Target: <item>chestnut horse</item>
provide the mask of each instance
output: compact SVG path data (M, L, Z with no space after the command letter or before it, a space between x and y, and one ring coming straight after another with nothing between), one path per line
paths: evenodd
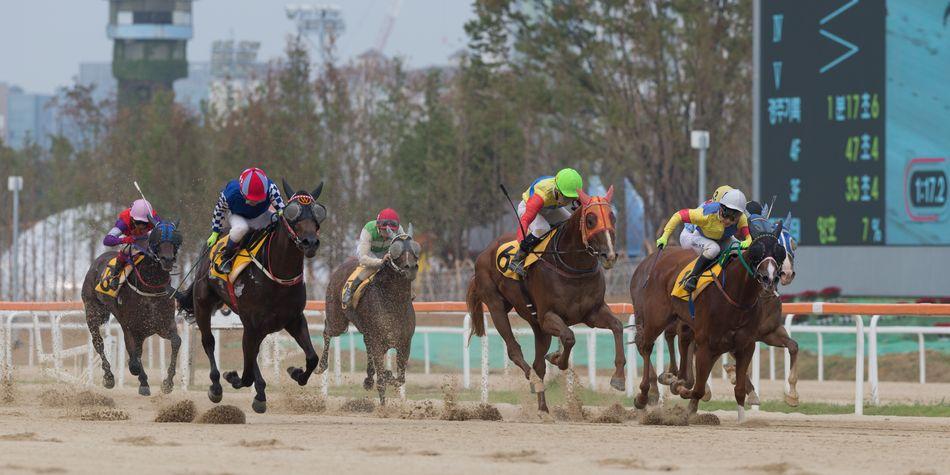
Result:
M553 336L559 337L562 349L547 356L547 361L566 371L575 338L570 326L583 323L593 328L604 328L612 331L616 344L615 371L611 379L611 386L620 391L624 390L624 373L625 361L622 324L610 310L604 300L605 290L604 268L610 269L616 261L615 240L615 216L611 208L612 186L604 197L590 196L579 189L580 205L565 222L557 226L556 234L544 252L539 252L540 259L527 269L526 279L522 282L505 277L496 268L496 250L503 244L513 239L513 235L502 236L477 257L475 271L467 292L467 306L472 319L474 335L485 336L482 304L487 306L495 327L506 343L508 356L523 372L531 384L532 391L538 393L538 410L548 412L544 392L545 358ZM535 338L535 355L533 364L529 366L513 333L507 314L513 309L530 324ZM532 365L537 378L533 380Z
M737 374L746 374L752 355L763 313L757 309L762 291L774 293L780 278L779 273L786 256L785 250L779 241L782 227L780 222L774 234L765 234L756 238L748 249L739 253L737 258L726 264L721 276L693 301L695 311L691 313L689 303L670 295L679 273L696 256L693 251L680 249L654 254L638 266L631 283L631 298L637 311L636 324L636 342L645 365L638 395L635 400L636 408L646 407L653 371L650 358L656 338L676 319L688 325L696 345L695 355L696 375L692 388L688 389L677 381L670 388L685 399L690 399L690 412L696 412L699 400L706 394L706 382L715 360L725 352L733 353L737 359ZM748 378L738 378L735 391L740 421L744 419L744 405L748 387Z

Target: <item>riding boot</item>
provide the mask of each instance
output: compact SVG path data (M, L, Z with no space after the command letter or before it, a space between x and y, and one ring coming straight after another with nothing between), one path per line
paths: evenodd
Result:
M540 238L539 238L533 234L528 234L521 242L517 252L509 262L508 269L518 275L523 279L526 275L526 271L524 267L525 261L529 252L533 249L534 246L540 242Z
M117 256L115 263L110 267L110 273L109 278L106 284L106 288L109 290L116 290L118 287L120 282L120 278L126 264L126 260L120 256Z
M696 289L699 277L715 260L713 259L709 259L702 255L700 255L697 259L693 268L689 274L683 279L683 289L691 293Z
M234 258L237 253L240 244L234 242L229 239L224 247L221 251L221 263L218 267L219 272L222 274L228 275L232 272Z
M342 298L342 305L344 309L348 308L350 305L358 287L361 285L362 281L359 277L356 277L344 291Z

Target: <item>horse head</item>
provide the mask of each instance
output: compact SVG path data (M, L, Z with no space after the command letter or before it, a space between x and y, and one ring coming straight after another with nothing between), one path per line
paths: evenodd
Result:
M283 185L285 194L290 197L283 211L281 221L298 248L308 258L314 257L320 245L319 233L321 224L327 217L327 208L315 200L322 194L323 181L312 192L296 191L284 180Z
M783 286L790 285L796 276L794 265L795 252L797 249L797 243L788 231L783 229L779 238L779 240L786 252L786 258L781 268L780 275L780 281Z
M614 190L612 185L604 196L590 196L582 189L578 189L578 198L581 205L575 213L580 213L580 231L583 242L588 252L598 258L605 269L610 269L615 263L618 255L615 249L616 235L615 227L616 217L611 204Z
M389 264L393 270L411 282L416 278L419 266L418 262L421 252L421 245L412 238L411 224L408 233L397 235L392 240L388 251L390 256Z
M780 280L780 271L786 259L787 254L785 248L780 241L783 230L783 223L780 221L773 232L760 235L755 239L746 252L746 259L754 270L754 275L756 279L765 290L776 293L776 288Z
M154 259L159 262L164 271L170 272L173 268L177 258L177 253L182 243L182 236L178 229L179 222L159 221L149 235L148 242L149 249L147 254Z

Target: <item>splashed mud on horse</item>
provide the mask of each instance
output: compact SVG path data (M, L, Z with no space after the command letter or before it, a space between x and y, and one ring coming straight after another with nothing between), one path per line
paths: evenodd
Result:
M175 318L175 303L170 297L170 272L174 267L182 238L175 223L161 221L149 235L147 248L134 247L144 258L137 263L132 259L132 270L128 278L113 297L96 290L111 259L117 256L118 252L112 251L104 253L95 260L88 270L83 284L82 295L88 327L92 338L93 345L101 360L101 366L104 373L103 384L106 388L114 387L115 379L109 362L104 353L104 345L100 327L109 320L110 314L114 315L122 329L129 358L128 363L130 373L139 379L139 394L146 396L151 395L148 380L141 358L145 339L156 334L170 342L172 351L166 377L162 385L162 392L167 393L172 392L181 339L178 334Z
M394 237L389 248L390 258L368 284L355 309L351 307L344 310L341 303L342 290L347 278L357 266L357 259L351 259L335 269L330 277L326 292L326 321L323 335L324 341L323 358L319 367L320 374L327 369L329 348L332 337L339 336L347 330L349 323L353 323L363 337L367 352L367 375L364 381L364 389L369 390L375 385L379 395L380 404L384 405L387 386L399 387L405 384L405 374L410 354L411 340L415 330L416 318L412 303L412 284L418 272L421 247L412 238L411 233ZM385 369L385 355L391 348L396 350L397 374L395 378L390 370Z

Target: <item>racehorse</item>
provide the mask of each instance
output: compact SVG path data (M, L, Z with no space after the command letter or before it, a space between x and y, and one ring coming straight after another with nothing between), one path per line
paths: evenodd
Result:
M247 268L236 277L231 291L226 283L210 277L211 259L207 252L201 257L195 280L189 290L178 302L185 311L193 311L202 336L202 345L209 360L211 385L208 392L209 399L216 404L223 398L220 375L214 355L215 341L211 327L211 315L224 304L240 316L243 327L242 345L244 364L242 376L235 371L224 372L224 379L236 389L254 385L256 393L251 406L256 413L266 412L265 382L257 363L257 357L263 337L284 329L293 337L305 354L307 368L288 367L287 372L301 386L306 385L319 360L311 341L306 319L303 313L306 301L306 290L303 280L304 258L313 258L318 250L320 225L327 215L326 207L316 201L323 189L323 182L311 193L295 191L284 180L283 185L285 195L291 197L281 215L275 214L273 223L266 229L262 249ZM251 234L245 241L257 237Z
M788 379L788 387L785 394L785 401L789 406L798 407L799 397L797 390L798 372L797 362L798 344L789 335L785 328L780 299L772 295L764 295L756 308L761 315L757 320L759 324L756 330L757 340L771 346L789 349L790 369ZM684 377L686 386L691 387L694 380L691 365L681 366L677 365L676 354L677 346L674 345L674 337L679 335L679 345L680 361L690 361L688 349L692 341L692 332L684 322L674 321L666 328L665 337L670 358L667 371L659 376L659 383L666 385L671 385L678 380L683 384ZM796 275L794 267L794 255L797 245L789 232L783 228L778 240L786 250L786 258L780 270L780 283L784 286L791 284ZM747 403L756 405L760 403L750 378L747 384L748 392ZM736 384L735 365L727 365L723 368L729 373L732 384ZM754 232L753 237L759 237ZM707 397L712 395L707 392Z
M162 389L165 394L172 392L181 340L178 334L175 318L175 303L170 297L170 272L174 267L182 238L177 229L177 223L162 221L157 224L148 237L146 249L134 244L130 246L139 253L129 259L132 269L127 279L117 290L114 297L96 290L111 259L119 254L115 251L106 252L97 257L88 270L84 281L81 294L85 309L87 325L91 335L94 348L100 357L103 371L103 387L114 388L115 379L105 353L100 327L109 320L110 314L114 315L123 331L126 349L129 355L128 365L130 373L139 379L139 395L150 396L150 389L141 358L145 339L156 334L170 342L172 354Z
M482 304L487 306L495 327L506 343L508 356L531 383L531 389L538 394L539 411L548 411L544 393L545 355L550 348L552 337L558 336L562 349L545 357L562 370L567 370L575 336L570 326L583 323L593 328L605 328L612 331L615 341L615 372L611 379L611 386L620 391L624 390L624 374L625 360L622 324L604 302L605 284L603 269L612 267L618 257L615 248L615 216L611 207L613 192L612 186L604 197L590 196L579 189L579 205L568 220L556 227L551 243L533 266L529 267L524 282L508 278L496 268L496 256L499 246L513 239L513 235L502 236L477 257L474 275L468 288L466 300L474 335L485 336ZM531 367L525 360L520 345L515 338L507 314L513 309L530 324L535 338L535 358ZM530 373L533 366L537 379Z
M421 246L412 239L410 226L409 233L395 236L391 242L388 253L390 257L368 283L355 309L351 306L344 311L341 301L342 290L346 281L358 264L357 259L351 259L335 269L330 277L326 292L326 318L323 336L324 341L323 358L317 371L321 373L327 369L330 339L345 332L351 321L362 334L367 352L367 374L363 386L367 391L374 387L374 373L377 378L375 383L381 402L384 406L387 385L400 386L405 383L405 373L410 353L411 340L415 330L416 319L412 301L412 283L417 276ZM385 368L385 354L392 348L396 349L397 377Z
M750 362L763 313L756 309L763 291L774 293L779 281L779 271L786 257L785 248L779 243L782 227L780 223L774 233L762 235L754 239L751 246L725 265L720 277L714 280L716 289L708 289L695 297L692 303L670 296L680 270L696 257L692 250L675 250L671 252L655 253L639 265L631 282L631 297L637 312L636 325L636 343L645 363L644 373L635 405L639 408L646 407L653 370L649 359L655 339L676 318L689 326L696 344L695 357L696 373L691 390L680 384L671 385L671 389L685 399L690 399L690 411L695 412L706 391L706 382L714 362L722 353L730 352L736 355L738 374L746 374ZM740 421L744 419L744 404L749 382L747 377L738 379L735 389Z

